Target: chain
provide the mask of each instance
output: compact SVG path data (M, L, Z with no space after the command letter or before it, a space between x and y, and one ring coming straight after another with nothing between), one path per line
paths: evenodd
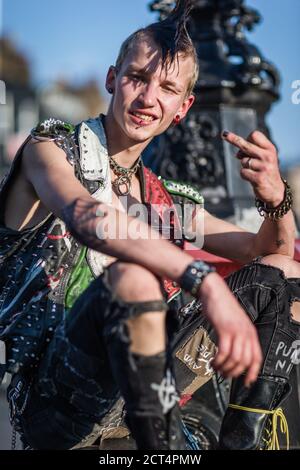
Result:
M120 165L109 155L110 166L112 170L117 177L115 181L112 183L117 189L119 195L125 196L129 194L131 190L131 180L133 176L137 171L140 165L141 161L141 157L140 155L131 168L127 168ZM123 186L125 186L125 190L122 189Z
M275 208L268 208L266 204L262 201L256 197L255 204L260 215L266 218L268 218L274 221L281 219L291 208L293 203L293 196L292 191L286 180L282 179L285 186L285 192L283 201Z

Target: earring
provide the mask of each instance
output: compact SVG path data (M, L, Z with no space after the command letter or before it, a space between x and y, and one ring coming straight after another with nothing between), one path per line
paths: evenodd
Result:
M176 125L178 125L181 119L180 120L180 116L178 113L173 120L173 124Z
M108 93L111 94L113 93L113 89L111 88L107 88Z

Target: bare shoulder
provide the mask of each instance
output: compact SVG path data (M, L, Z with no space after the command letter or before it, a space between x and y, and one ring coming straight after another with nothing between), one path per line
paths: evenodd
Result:
M48 208L44 206L36 192L32 183L27 177L27 172L30 173L30 168L31 162L30 158L24 158L24 156L32 155L31 146L31 141L24 146L22 151L20 165L17 166L16 169L12 175L3 201L4 213L4 222L7 227L16 230L21 230L32 227L37 224L47 216L49 212Z
M57 145L54 141L40 141L31 139L24 148L23 152L22 165L24 172L24 174L30 182L33 176L39 171L46 171L54 166L58 168L63 168L67 171L70 170L73 174L73 168L67 160L65 152L60 148Z
M59 147L55 141L47 140L42 140L31 139L26 146L22 160L23 173L26 179L32 186L38 198L45 207L56 215L60 217L62 207L72 202L79 197L85 197L89 196L88 191L84 188L75 175L75 170L74 166L69 160L65 151Z

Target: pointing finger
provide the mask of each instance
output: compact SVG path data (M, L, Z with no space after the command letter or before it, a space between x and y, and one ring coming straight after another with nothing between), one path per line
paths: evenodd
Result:
M262 149L256 145L249 142L245 139L242 137L237 135L232 132L227 131L223 131L222 136L222 138L228 142L229 143L240 149L243 153L245 153L249 156L259 158L261 158L261 153Z

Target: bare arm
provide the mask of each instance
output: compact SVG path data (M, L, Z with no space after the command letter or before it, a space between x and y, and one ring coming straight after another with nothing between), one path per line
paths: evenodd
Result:
M222 220L205 211L204 220L204 244L203 249L217 256L227 258L240 263L241 264L247 264L253 257L252 249L255 237L255 234L249 232L231 223Z
M257 234L249 232L233 224L217 218L205 211L204 222L204 244L203 249L215 255L230 259L241 264L246 264L259 255L265 256L269 254L281 254L293 258L294 254L295 226L293 213L290 211L281 219L277 221L271 221L269 218L264 220Z
M254 239L253 246L253 250L254 256L273 254L281 254L292 258L294 257L296 230L294 216L291 210L278 221L273 221L269 219L265 219Z
M243 264L260 255L277 254L293 257L294 253L296 228L293 214L291 210L280 219L275 221L268 219L263 220L262 224L257 234L248 232L237 226L219 219L204 211L204 249L216 255L231 259ZM248 136L247 140L229 131L222 137L240 150L236 156L241 162L240 176L251 184L255 195L271 207L277 207L282 201L284 197L284 185L279 172L278 159L275 146L259 131L255 131Z
M285 187L280 174L277 151L272 142L262 133L258 131L253 132L245 139L231 132L226 131L222 138L239 149L235 157L241 161L241 168L240 173L242 178L251 184L256 197L265 203L271 208L279 206L283 200ZM291 210L279 220L273 221L266 219L263 223L253 242L252 250L253 256L272 254L281 254L292 257L294 256L295 224L294 218Z

